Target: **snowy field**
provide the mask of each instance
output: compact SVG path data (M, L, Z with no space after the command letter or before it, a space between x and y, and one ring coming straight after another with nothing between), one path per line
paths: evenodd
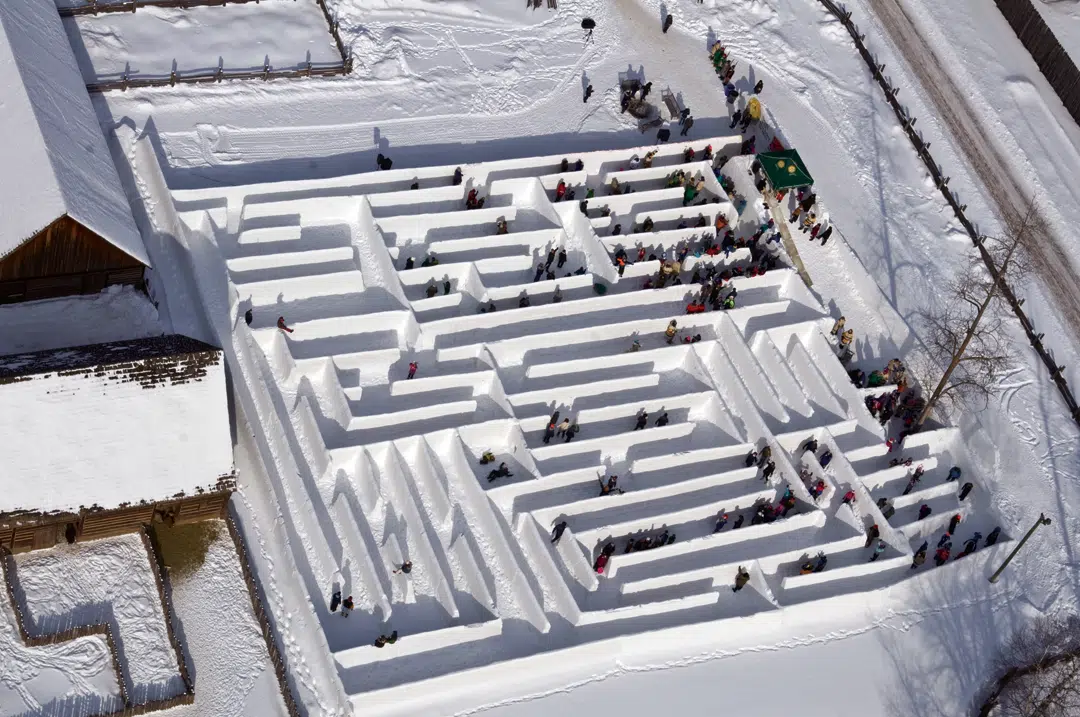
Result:
M346 79L163 89L102 96L97 106L117 131L154 231L142 228L164 286L162 321L227 347L242 412L255 422L243 498L245 530L261 538L260 571L301 698L320 714L344 713L350 700L372 714L470 714L488 706L513 717L563 710L653 714L658 680L689 715L715 709L724 696L698 697L700 684L735 684L730 703L761 714L960 714L987 678L986 665L1002 639L1034 612L1073 609L1077 599L1074 548L1078 433L1039 366L1026 353L989 411L953 416L958 427L920 434L909 448L928 470L919 492L899 498L907 473L888 469L882 439L827 345L830 319L843 313L856 331L857 365L868 370L921 351L919 317L970 250L841 27L812 0L679 3L672 31L660 34L660 2L584 2L528 11L498 3L336 1L333 5L359 69ZM651 214L662 233L697 215L662 185L685 145L670 144L658 176L623 175L643 194L608 198L604 188L631 152L599 155L578 173L558 171L558 156L652 146L618 105L620 72L670 88L695 115L691 147L728 134L729 110L705 54L716 36L732 51L741 91L762 80L768 117L804 156L837 231L826 248L795 237L814 284L810 291L787 268L740 280L737 309L685 318L685 287L640 292L647 261L614 275L612 219L549 200L558 178L595 191L625 225ZM993 550L908 579L911 551L960 505L941 473L956 462L976 483L959 536L1001 523L1015 537L1044 509L1056 522L1038 533L998 588L985 583ZM1030 175L1048 187L1070 183L1074 126L1038 108L1043 89L1030 78L997 86L992 104L1012 133L1012 156L1051 154L1044 144L1060 130L1053 180L1041 158ZM854 3L858 20L981 229L997 232L994 210L865 8ZM791 666L842 659L852 672L831 691L793 684L810 702L753 704ZM779 496L789 486L799 507L784 520L711 534L716 513ZM835 453L822 502L814 503L798 478L803 440L812 433ZM679 539L663 549L615 556L602 576L590 568L604 542L668 526ZM532 268L554 243L590 275L532 283ZM1062 364L1077 366L1071 334L1045 301L1035 314ZM580 417L583 433L569 444L539 440L548 413L558 407ZM780 481L769 485L739 466L750 445L771 441ZM701 327L702 343L668 347L657 335L672 317ZM463 189L448 182L456 164L489 201L481 211L461 212ZM992 70L1005 79L1025 61L1003 34L979 51L1002 46ZM870 564L861 536L867 518L885 527L889 551ZM336 584L353 595L358 608L347 624L326 605ZM488 448L515 474L489 483L476 458ZM823 546L831 556L826 572L800 577L797 564ZM619 473L625 496L596 497L597 473ZM633 432L634 415L669 410L671 424ZM749 562L752 582L737 596L729 588L736 567ZM672 251L675 234L624 239ZM394 158L394 171L367 175L379 151ZM848 484L859 492L858 517L838 502ZM897 500L892 522L874 514L877 497ZM561 518L570 527L554 549L544 535ZM370 641L393 628L403 639L379 650ZM205 46L223 57L238 43L223 36ZM409 579L390 572L405 557L417 565ZM589 43L578 25L587 14L598 22ZM594 276L612 284L607 296L590 295ZM911 519L921 502L934 507L928 523ZM947 23L953 7L918 10ZM339 177L278 187L239 185ZM1074 202L1053 203L1067 226ZM427 251L440 255L439 267L419 267ZM295 332L286 336L273 326L283 314ZM963 64L951 63L950 72L966 88ZM635 330L643 351L623 354ZM494 235L498 218L508 220L509 236ZM475 313L491 299L500 306L496 314ZM170 194L190 231L171 215ZM533 306L514 309L523 289ZM402 379L414 359L418 378ZM1022 101L1009 111L1006 91Z
M1080 58L1080 6L1071 0L1036 0L1032 3L1054 33L1061 45L1075 62Z
M322 12L313 1L265 0L259 3L218 7L197 7L186 10L148 7L135 12L77 16L63 21L86 82L117 80L126 74L143 78L167 78L173 69L181 74L215 71L219 66L226 71L261 70L268 61L272 69L294 69L314 65L339 63L341 59L335 47Z
M79 626L100 623L110 624L124 657L122 663L131 701L136 703L175 696L184 690L177 663L170 645L158 593L145 548L137 535L17 555L17 598L21 601L31 634L48 634ZM78 694L84 685L67 671L73 690ZM104 662L112 673L111 657ZM34 710L38 705L27 703L26 708Z
M157 336L164 332L155 308L145 295L129 287L116 286L96 295L67 297L21 304L0 306L0 354L4 355Z
M239 717L243 715L273 716L286 714L273 667L269 660L260 627L253 614L234 545L223 522L218 524L217 538L210 543L203 564L192 574L171 580L174 606L182 626L182 638L194 669L195 700L193 704L175 708L169 713L188 717Z
M144 546L138 536L125 536L17 556L17 593L32 634L46 634L76 626L106 621L114 628L132 703L177 695L183 690L175 655L168 641L158 594ZM210 717L285 714L274 671L269 662L259 627L253 616L233 545L222 523L199 569L171 585L180 636L196 683L196 702L174 708L171 713ZM5 595L0 606L0 714L29 716L102 714L123 707L108 645L103 638L89 637L54 646L25 648L15 626L13 608Z

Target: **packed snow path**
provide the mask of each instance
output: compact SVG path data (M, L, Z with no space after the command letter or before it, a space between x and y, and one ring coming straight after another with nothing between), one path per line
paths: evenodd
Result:
M730 197L700 154L707 144L719 158L737 154L740 137L568 156L550 156L463 166L459 185L452 166L378 172L333 179L172 192L195 246L218 247L230 282L235 355L269 441L289 463L272 478L295 556L345 690L366 713L401 703L412 682L579 643L669 626L777 610L794 603L882 587L912 574L912 551L959 514L958 545L974 530L989 531L989 516L970 515L947 471L968 461L954 429L930 430L907 439L902 453L913 465L890 466L884 431L863 400L892 388L856 389L836 355L831 318L790 267L736 276L737 307L688 315L685 309L701 288L690 281L703 263L747 268L753 259L747 247L712 256L702 251L719 214L744 238L768 217L741 157L722 165L735 187ZM685 247L679 284L645 290L643 283ZM705 182L692 201L666 180L677 169ZM580 426L579 435L544 437L554 411ZM746 455L769 446L776 466L770 479ZM876 523L887 549L871 563L866 530ZM793 505L783 517L757 518L760 506L775 506L788 495ZM356 603L347 619L329 608L335 590ZM630 552L626 544L667 533L664 546ZM803 575L802 564L826 553L828 569ZM615 474L622 492L601 496L600 482ZM594 563L609 542L616 548L601 573ZM732 590L740 565L750 574L744 590ZM399 640L380 648L373 641L396 630ZM655 148L652 167L629 165ZM663 333L673 318L680 331L670 344ZM561 180L574 199L554 201ZM555 542L551 527L566 521L566 532ZM904 496L918 464L926 472ZM620 276L615 260L624 249L628 263ZM895 513L887 521L878 506L883 498ZM471 190L484 205L466 209Z

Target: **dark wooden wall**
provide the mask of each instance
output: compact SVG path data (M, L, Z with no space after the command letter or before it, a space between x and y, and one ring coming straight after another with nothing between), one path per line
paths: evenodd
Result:
M84 510L77 514L0 517L0 547L14 553L49 548L66 541L66 533L69 525L73 526L75 542L93 540L136 532L144 525L160 520L172 524L184 524L224 517L232 490L222 490L160 502L108 510Z
M1041 16L1034 7L1031 0L995 0L997 6L1020 40L1032 57L1073 118L1080 124L1080 71Z
M116 284L142 285L144 268L140 261L130 256L69 217L65 216L55 221L13 252L0 259L0 303L27 301L66 295L97 293L109 285Z

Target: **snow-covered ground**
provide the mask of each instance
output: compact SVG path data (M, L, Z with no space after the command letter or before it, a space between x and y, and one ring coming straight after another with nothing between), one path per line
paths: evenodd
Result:
M103 623L112 625L117 645L123 654L122 664L129 687L129 699L136 703L175 696L184 690L175 655L170 644L156 584L145 548L138 534L17 555L17 596L22 602L31 634L48 634L83 625ZM71 686L79 691L77 682Z
M260 571L303 700L327 715L343 709L345 692L361 695L360 709L426 714L403 694L441 700L445 713L468 713L498 703L507 715L612 709L628 715L655 713L653 673L690 714L701 713L692 684L742 684L731 700L758 714L787 714L796 707L773 698L776 681L844 652L855 677L882 690L860 688L858 711L846 678L805 707L813 714L959 713L986 678L985 662L1028 610L1072 609L1077 599L1074 548L1078 433L1039 366L1027 354L989 411L956 417L960 432L938 447L978 479L976 515L1016 536L1044 509L1056 522L1038 533L997 589L986 584L988 552L875 593L820 599L885 585L840 562L826 593L780 580L782 560L740 599L771 593L778 602L745 621L698 622L745 612L730 593L711 606L677 611L653 580L667 574L663 550L598 580L588 567L606 533L650 527L630 492L590 514L587 496L533 493L524 473L591 483L611 442L537 446L536 435L556 391L583 402L590 381L624 381L665 374L654 390L663 401L693 391L700 376L686 367L741 350L734 367L767 366L760 390L726 386L663 430L691 421L714 426L709 445L772 433L796 416L845 416L844 379L815 346L814 329L792 330L784 314L752 323L705 316L725 340L677 348L686 364L653 359L677 349L643 350L641 371L587 363L623 350L627 339L591 354L575 343L614 319L573 307L634 300L636 292L591 299L567 295L549 326L514 321L512 315L541 317L547 285L531 285L528 266L563 231L578 263L616 283L597 248L614 251L604 220L585 225L573 206L546 206L536 185L508 178L482 211L451 223L447 171L421 168L635 146L650 142L618 108L618 75L629 71L679 94L696 118L691 140L725 134L729 111L704 51L717 33L740 63L736 76L743 91L762 78L768 114L805 158L837 230L827 248L798 242L814 283L812 296L789 274L776 297L846 316L857 333L857 362L868 369L920 351L918 313L942 299L937 291L971 252L841 27L812 0L680 3L671 32L661 35L659 1L561 3L559 11L514 9L502 3L336 1L333 5L359 68L351 77L327 81L188 87L110 95L98 101L104 117L160 132L137 145L121 126L121 146L156 228L179 241L147 241L162 276L171 323L206 327L227 346L243 412L259 420L253 431L264 479L244 489L245 531L261 537ZM902 63L869 19L860 22L945 167L983 231L996 232L994 213ZM377 151L393 157L394 171L378 178L385 196L359 177L316 192L221 202L228 185L346 175L373 168ZM828 511L822 533L845 524L835 508L842 480L879 481L872 453L836 437L838 458L831 469L826 511L801 512L770 528ZM604 611L605 590L637 574L647 616L575 625L568 615ZM402 416L414 416L425 431L507 410L523 415L522 427L435 432L420 441ZM465 450L491 445L513 457L514 482L490 487ZM532 235L514 277L490 227L500 214ZM348 628L326 609L336 567L358 603ZM169 223L166 181L172 190L214 188L203 196L176 194L188 219L216 245ZM444 259L436 271L398 272L403 257L438 239ZM549 646L570 635L585 646L515 664L498 661L544 649L536 628L547 621ZM1075 366L1076 350L1048 306L1035 320L1056 338L1060 362ZM564 512L571 529L547 561L542 530ZM527 376L544 363L572 360L592 376ZM540 345L507 364L517 336L555 330ZM399 377L416 346L443 353L421 354L418 378L408 384ZM537 398L494 389L496 381L533 380ZM412 583L385 570L406 553L418 563ZM452 297L423 298L426 281L451 278ZM532 309L509 311L519 282L536 294ZM404 639L378 652L366 643L392 626ZM469 299L501 301L494 318L468 311ZM497 179L475 166L467 175L487 192ZM282 312L297 326L288 339L271 327ZM519 582L499 579L514 562L531 568ZM588 14L598 22L591 42L583 42L580 19ZM761 305L752 282L739 292L746 309ZM676 550L695 545L682 515ZM513 176L558 178L545 164ZM574 178L598 187L611 167ZM345 365L331 358L363 349L371 354ZM567 457L595 451L597 461L571 466ZM421 183L419 208L405 190L415 176ZM690 604L714 587L688 583ZM393 688L434 677L420 692ZM452 670L488 665L464 681ZM254 306L253 332L236 319ZM1054 116L1070 144L1076 129ZM793 586L810 602L791 607ZM645 303L631 313L660 320ZM591 82L597 93L585 104L580 91ZM478 359L468 354L473 341L486 344ZM674 622L698 624L641 634ZM746 547L773 545L747 535ZM786 440L802 439L811 420Z
M1032 3L1051 29L1062 46L1075 62L1080 58L1080 5L1074 0L1034 0Z
M162 610L145 548L138 536L124 536L16 556L18 594L32 635L103 621L112 625L134 703L176 695L183 689L174 653L168 641ZM223 523L202 564L194 573L171 583L178 632L196 685L195 703L174 708L171 713L203 717L286 714L276 679L243 581L235 549ZM0 606L0 714L29 716L103 714L123 707L111 656L104 638L88 637L55 646L25 648L16 628L12 606L4 594Z
M211 542L202 565L189 576L171 580L173 605L182 627L181 638L194 669L195 703L172 709L169 713L188 717L239 717L244 714L270 717L286 714L273 666L269 660L260 627L253 614L234 545L223 523L219 523L220 529L215 540Z
M985 491L962 503L944 474L958 463L980 483L954 430L928 431L909 439L904 451L928 471L921 487L901 496L913 468L890 467L882 433L821 332L833 323L790 268L736 279L739 308L686 319L684 308L696 286L641 291L642 281L660 265L638 260L620 277L611 266L619 246L672 258L680 245L701 252L701 231L676 227L686 220L708 227L719 211L746 237L764 217L743 158L724 162L741 218L705 163L682 156L692 146L731 156L738 136L660 146L652 168L626 169L630 150L574 154L582 168L559 171L559 155L462 166L462 184L451 184L452 166L397 170L330 180L175 192L172 198L185 221L207 307L229 301L229 315L214 317L238 376L242 410L258 414L267 465L282 462L268 474L293 541L293 556L345 691L368 712L406 715L419 708L412 680L424 675L423 701L453 713L476 702L450 687L464 668L492 678L485 699L518 694L524 685L501 683L502 661L595 641L533 668L536 681L549 680L553 660L592 669L612 638L634 647L637 633L706 620L753 615L763 625L779 618L777 608L895 583L911 574L911 553L959 512L965 519L958 540L996 526ZM598 579L589 564L607 542L658 534L666 527L680 540L654 552L616 555ZM717 515L751 518L754 506L778 500L788 489L799 506L777 522L714 533ZM664 189L665 179L678 169L707 176L706 205L684 206L682 189ZM540 435L552 408L582 422L582 439L550 446ZM779 465L778 481L764 481L742 461L749 450L769 444ZM535 282L533 264L561 246L569 255L560 277ZM586 218L576 202L550 202L560 176L579 192L598 191ZM660 334L672 317L703 343L668 347ZM877 522L889 546L879 562L868 563L865 530ZM799 447L811 435L838 455L827 471ZM494 478L474 462L485 448L512 467L512 477ZM337 589L357 602L348 624L328 609L329 594ZM626 495L596 497L597 476L618 473ZM673 417L671 425L632 430L640 408ZM830 555L830 571L798 576L798 566L821 550ZM751 586L738 597L728 592L739 564L751 570ZM800 469L826 481L821 501L810 498ZM548 546L547 529L563 518L570 526L557 550ZM483 209L463 211L464 194L473 186L488 200ZM395 628L402 643L379 649L367 643ZM719 265L748 267L750 251L741 248ZM876 357L859 344L867 368L894 352L886 343ZM606 187L617 177L637 190L613 196ZM390 572L406 558L416 563L404 581ZM713 260L688 258L683 280ZM641 336L642 352L620 359L633 336ZM891 501L897 514L888 522L873 503ZM401 378L413 359L423 367L415 381ZM153 174L155 154L147 146L141 170ZM856 490L855 512L839 502L848 489ZM499 236L491 223L505 218L510 232ZM924 521L914 514L923 503L935 511ZM407 266L435 255L438 267ZM602 298L590 288L599 281L611 286ZM639 226L647 216L658 222L652 234ZM274 326L281 315L294 331L287 334ZM238 316L251 309L251 331Z
M4 355L158 336L164 332L156 310L145 294L130 287L113 286L96 295L77 296L0 306L0 355Z
M167 78L174 69L180 74L213 71L220 67L227 71L261 70L268 60L272 69L293 69L306 66L309 61L314 65L339 63L341 59L335 47L322 12L313 1L264 0L260 3L216 7L199 7L183 10L148 7L135 12L80 16L65 19L64 24L87 82L115 80L126 74L133 77Z

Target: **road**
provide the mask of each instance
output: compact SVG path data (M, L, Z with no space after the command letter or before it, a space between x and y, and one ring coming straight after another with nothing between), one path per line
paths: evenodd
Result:
M981 182L1003 226L1026 214L1030 195L996 147L986 140L987 133L979 121L965 93L956 86L929 44L921 35L899 0L867 0L899 54L903 57L920 82L923 96L928 98ZM1032 269L1044 285L1049 296L1057 305L1064 325L1072 328L1072 339L1080 344L1080 276L1068 260L1064 242L1049 227L1049 223L1036 206L1039 235L1027 244Z

